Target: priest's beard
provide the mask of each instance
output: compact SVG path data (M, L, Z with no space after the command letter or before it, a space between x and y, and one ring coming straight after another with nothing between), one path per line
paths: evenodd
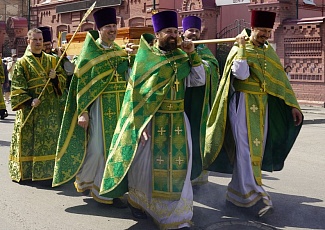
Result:
M160 49L164 50L165 51L171 51L176 49L177 47L177 38L172 37L169 37L165 38L161 38L159 41L159 45Z

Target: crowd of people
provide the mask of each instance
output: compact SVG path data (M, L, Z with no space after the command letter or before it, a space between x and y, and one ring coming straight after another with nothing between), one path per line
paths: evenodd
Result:
M9 173L12 180L19 183L42 181L54 187L59 186L72 180L77 191L100 202L118 208L129 208L135 219L153 218L159 229L191 229L193 213L193 187L208 182L209 171L233 174L227 189L226 199L238 207L250 207L261 201L265 204L257 214L261 217L273 212L273 204L270 196L263 187L261 171L281 170L302 126L303 116L285 71L275 51L267 41L271 34L276 13L264 11L252 11L251 28L243 30L238 36L228 56L224 70L220 73L218 61L205 44L196 45L192 42L201 38L202 22L199 17L189 16L182 19L183 40L179 43L178 16L176 11L163 11L152 15L154 34L142 34L137 50L130 42L124 49L115 43L117 32L117 21L115 8L107 7L96 11L93 15L97 30L88 32L75 66L68 60L53 52L51 30L47 27L33 28L27 32L28 46L24 55L17 61L0 66L0 79L6 97L0 101L0 115L3 120L7 114L5 103L10 101L12 109L16 114L9 156Z

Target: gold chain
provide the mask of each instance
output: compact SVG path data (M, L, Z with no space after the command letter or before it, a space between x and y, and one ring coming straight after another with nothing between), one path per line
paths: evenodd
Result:
M176 91L177 93L179 89L179 86L180 82L178 81L177 74L177 64L176 62L173 54L171 50L170 54L171 53L173 61L173 65L170 60L166 55L165 53L161 53L164 55L167 60L169 64L172 68L174 72L173 78L174 76L173 82L174 80L174 85L173 87Z
M113 74L116 78L116 82L120 81L119 80L119 76L120 76L118 73L117 68L118 64L118 60L119 56L116 55L115 50L114 44L113 44L108 48L111 49L111 47L114 54L114 56L110 58L106 57L109 55L106 55L110 52L106 53L105 52L106 58L106 59L111 67L113 68L114 72ZM115 67L112 61L110 59L115 57L116 58L116 62Z
M262 71L263 77L263 81L262 85L263 91L264 92L266 91L266 87L265 74L267 65L265 55L265 51L263 46L262 50L263 48L263 53L264 67L260 61L260 57L256 49L254 47L255 53L256 53L259 64Z
M177 64L175 60L175 58L173 54L173 51L168 52L164 53L158 47L154 46L150 47L151 51L157 55L162 56L164 56L173 70L174 74L173 75L174 86L172 87L174 88L177 93L179 89L179 86L180 82L178 81L177 74ZM170 60L166 55L166 53L168 54L169 52L172 56L173 62L173 65ZM176 96L175 94L174 97Z

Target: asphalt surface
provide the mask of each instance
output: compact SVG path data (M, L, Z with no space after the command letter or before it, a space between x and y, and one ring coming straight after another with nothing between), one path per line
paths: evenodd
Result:
M247 230L262 229L266 230L273 229L325 229L325 175L324 171L325 165L325 108L303 106L302 109L305 117L305 121L300 134L293 148L286 161L284 169L279 172L263 172L263 182L272 199L275 208L273 214L261 218L257 217L257 213L262 204L258 204L251 208L239 208L225 201L226 188L231 178L229 174L210 173L209 183L201 186L194 187L194 215L192 220L194 225L191 229L198 230ZM117 229L146 230L157 229L155 225L151 219L143 220L135 220L128 209L117 209L111 206L99 204L89 197L76 192L71 182L59 187L51 188L47 183L37 182L21 185L10 180L8 172L8 157L14 119L14 114L8 106L9 116L4 120L0 120L0 206L1 210L0 221L0 230L45 230L60 229L64 230L95 229Z

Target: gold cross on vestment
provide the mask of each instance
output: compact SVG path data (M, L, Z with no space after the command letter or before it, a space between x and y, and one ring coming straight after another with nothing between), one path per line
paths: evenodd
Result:
M178 91L180 82L179 82L177 78L176 77L176 81L174 82L176 90L177 93Z
M156 159L156 161L160 164L165 161L161 158L161 156L158 156L160 157Z
M178 133L176 134L179 135L181 131L182 132L184 130L180 129L179 125L177 128L178 129L173 130Z
M170 110L174 107L172 106L174 105L170 104L166 107Z
M181 163L185 161L183 160L179 157L176 161L178 164L179 165L183 164Z
M111 111L110 107L107 113L106 113L109 117L109 118L113 117L111 116L116 114L116 113Z
M256 138L253 143L257 146L262 143Z
M164 135L162 134L166 132L167 131L162 128L164 127L161 127L158 131L159 134L160 132L160 135Z
M258 107L254 104L250 107L250 111L251 110L255 113L258 109Z
M118 70L115 70L113 75L114 75L115 78L116 76L116 82L120 81L119 80L119 76L120 76L117 71Z
M114 89L117 91L119 89L119 85L118 84L114 84Z

